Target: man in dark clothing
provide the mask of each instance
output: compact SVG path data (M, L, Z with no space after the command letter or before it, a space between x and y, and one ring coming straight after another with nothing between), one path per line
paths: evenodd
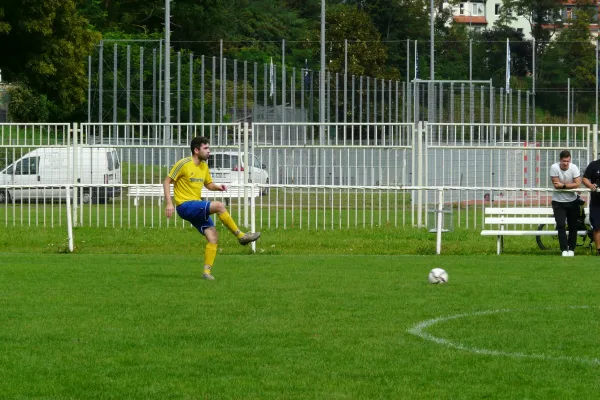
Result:
M600 159L590 163L586 169L582 180L583 184L591 190L589 206L589 214L590 220L593 230L593 239L597 250L595 255L600 256L600 194L599 190L600 184Z

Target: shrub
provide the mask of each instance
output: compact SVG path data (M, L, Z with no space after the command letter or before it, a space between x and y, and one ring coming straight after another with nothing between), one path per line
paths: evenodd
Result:
M10 117L13 122L48 122L50 111L50 102L45 95L33 92L30 88L23 86L16 86L8 90L11 97L8 107L8 112Z

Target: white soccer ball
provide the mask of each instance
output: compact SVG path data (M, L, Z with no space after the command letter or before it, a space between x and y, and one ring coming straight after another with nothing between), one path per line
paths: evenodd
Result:
M444 269L438 268L434 268L429 272L428 279L429 283L436 284L440 284L447 283L448 281L448 274Z

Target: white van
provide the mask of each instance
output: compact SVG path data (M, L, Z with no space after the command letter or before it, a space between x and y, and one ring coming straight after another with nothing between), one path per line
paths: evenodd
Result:
M244 152L211 152L208 160L211 176L216 183L233 184L243 184L244 180ZM248 175L250 183L265 184L269 184L269 178L266 166L261 164L255 155L249 154L249 162ZM261 194L268 194L268 188L261 188Z
M36 149L20 158L0 172L0 185L27 185L29 188L0 188L0 204L16 200L64 200L66 196L66 189L58 187L31 187L37 185L69 184L78 183L91 186L80 189L80 201L87 203L101 203L106 201L110 198L120 196L121 187L92 187L98 184L121 184L121 168L118 154L115 148L107 148L83 146L78 146L77 157L74 161L73 147L45 147Z

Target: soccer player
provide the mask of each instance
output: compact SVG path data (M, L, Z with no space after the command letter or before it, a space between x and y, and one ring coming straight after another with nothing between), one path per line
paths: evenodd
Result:
M227 191L226 185L213 183L207 163L210 153L210 147L209 140L205 137L195 137L190 144L192 156L184 158L175 163L163 183L164 194L166 201L165 213L167 218L171 217L175 209L180 217L190 222L208 241L205 249L203 279L214 280L212 269L217 252L218 242L218 234L210 215L216 213L221 222L237 237L240 244L245 245L257 240L260 236L260 232L252 233L245 233L240 230L226 209L222 202L201 200L201 191L203 186L210 190L217 191ZM176 207L174 207L170 194L170 186L173 182L174 186L174 194Z

